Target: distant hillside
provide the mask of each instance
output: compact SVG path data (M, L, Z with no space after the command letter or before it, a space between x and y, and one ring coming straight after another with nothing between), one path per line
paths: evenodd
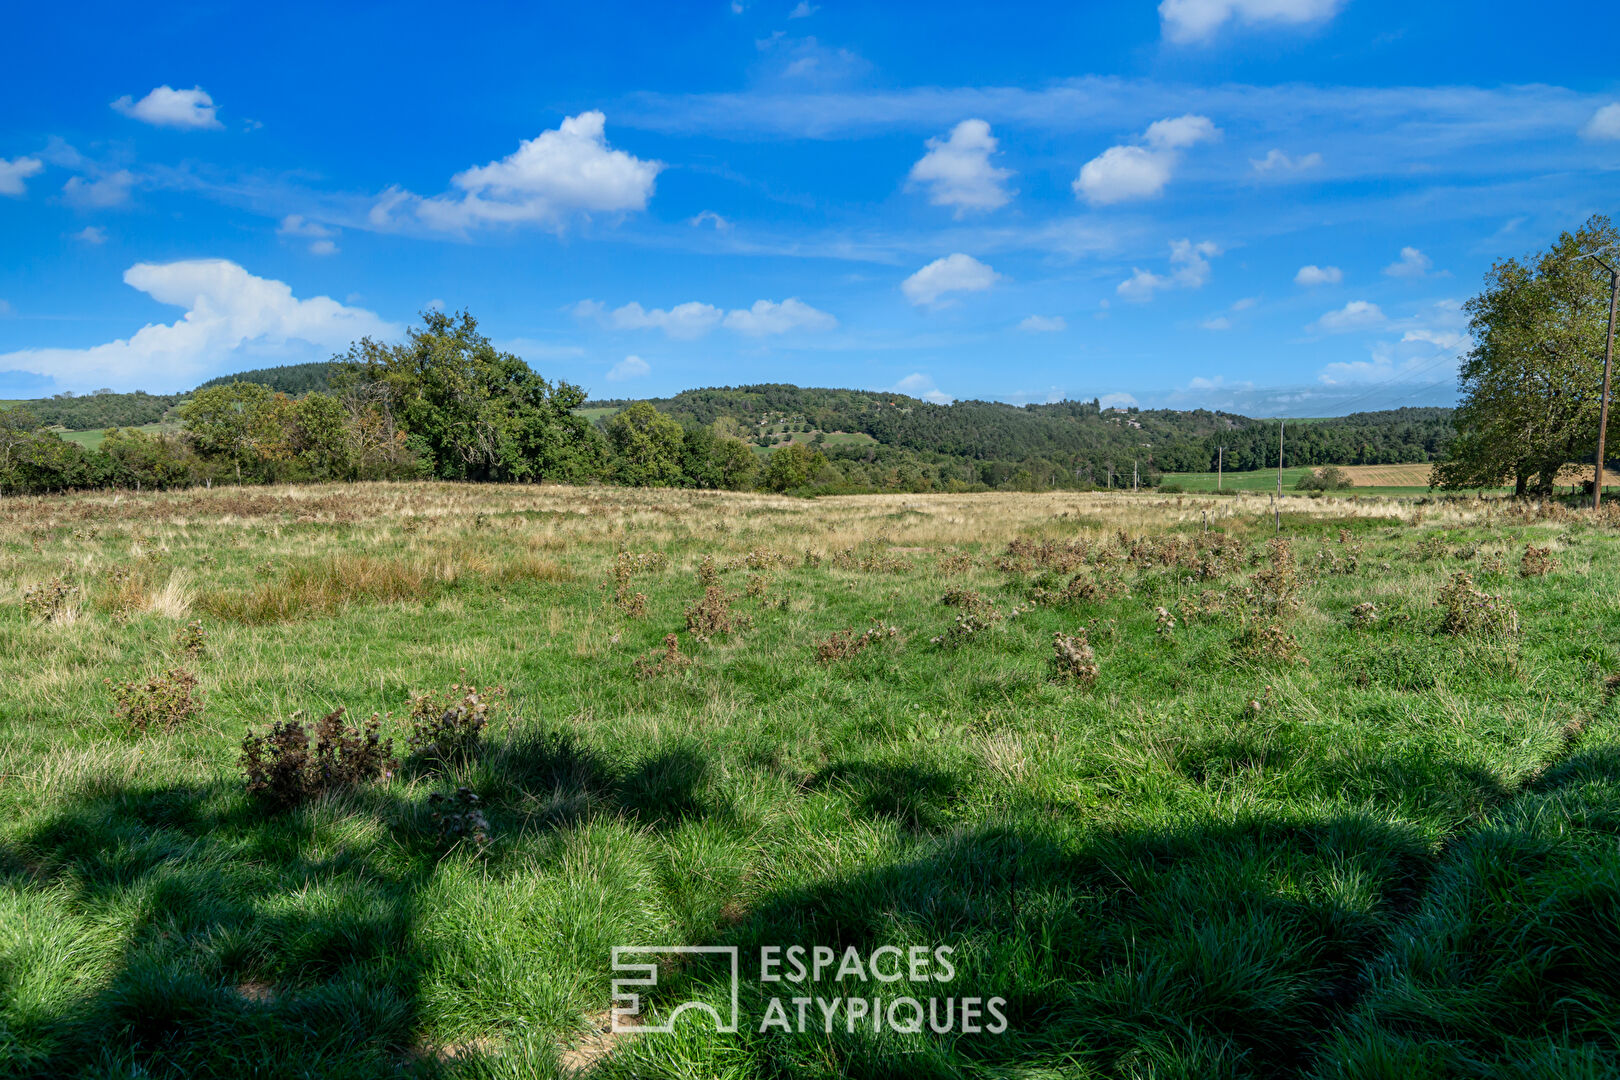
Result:
M100 430L113 427L131 427L160 423L184 395L152 395L144 392L122 393L99 391L88 395L63 394L48 398L18 401L11 404L24 408L39 422L72 430Z
M329 390L331 374L338 365L330 360L257 369L221 376L200 384L196 389L201 389L233 382L250 382L265 385L272 389L295 396L314 391Z
M794 441L815 441L830 457L874 460L886 450L936 463L952 460L977 463L986 483L999 484L1001 475L1025 466L1038 475L1059 473L1103 483L1111 465L1116 475L1129 473L1134 460L1146 473L1214 470L1223 446L1226 469L1239 470L1276 466L1277 422L1206 410L1102 409L1096 400L1022 406L971 400L941 406L899 394L765 384L692 390L650 403L687 424L734 424L737 433L761 446ZM1437 458L1452 435L1450 408L1409 408L1289 423L1284 450L1288 465L1424 463ZM601 420L630 402L621 399L589 402L584 407ZM832 433L865 436L852 445Z

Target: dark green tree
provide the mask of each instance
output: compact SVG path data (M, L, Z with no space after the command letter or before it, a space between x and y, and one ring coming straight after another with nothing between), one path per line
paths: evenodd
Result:
M1620 262L1620 236L1607 217L1593 216L1578 231L1562 233L1550 248L1525 260L1509 259L1495 264L1487 275L1485 290L1466 304L1474 346L1464 357L1458 374L1462 399L1454 418L1458 435L1434 473L1438 486L1455 489L1513 482L1515 494L1550 494L1561 466L1591 459L1595 446L1609 298L1609 279L1592 260L1576 260L1578 255L1597 250L1611 263Z
M592 426L573 411L586 400L581 388L560 380L554 384L535 373L521 357L495 349L470 313L423 312L423 327L410 329L404 343L387 347L365 338L343 358L363 380L383 385L392 414L428 456L434 474L445 479L572 481L593 475L602 465L602 445Z

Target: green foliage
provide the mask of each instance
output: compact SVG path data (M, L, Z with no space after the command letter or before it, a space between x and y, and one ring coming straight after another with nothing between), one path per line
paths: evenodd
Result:
M277 366L240 372L211 379L199 385L196 389L202 390L234 382L247 382L258 383L278 392L294 396L327 391L333 388L334 377L340 375L340 367L335 361L319 361L299 364Z
M196 392L179 410L188 439L198 455L237 480L275 481L294 457L293 434L294 403L288 396L256 383L231 382Z
M1354 487L1354 481L1348 474L1335 466L1327 466L1306 472L1296 484L1296 490L1319 491L1331 491L1344 490Z
M1568 462L1590 461L1595 451L1604 348L1609 310L1609 276L1593 260L1576 257L1596 250L1612 264L1620 263L1620 235L1606 216L1595 215L1574 233L1564 232L1548 249L1523 262L1511 258L1495 264L1486 276L1486 289L1465 304L1474 346L1464 357L1458 376L1463 397L1455 418L1458 435L1436 473L1439 486L1456 489L1511 482L1517 494L1551 494L1559 470Z
M497 350L479 330L470 313L423 312L423 327L409 329L405 343L388 347L366 339L352 347L345 359L357 379L379 385L392 414L420 447L435 477L466 480L572 481L592 476L601 464L601 446L593 428L573 411L585 401L582 390L566 382L551 383L534 372L519 356Z
M115 485L151 490L159 490L186 486L195 482L199 463L188 442L179 436L128 429L111 428L106 434L99 449L107 461L106 480Z
M619 482L635 486L672 486L682 478L682 455L686 436L679 424L646 402L637 402L615 415L607 424L608 437L614 452L614 475Z
M194 718L201 711L202 703L195 695L196 675L182 667L151 675L144 679L116 684L113 690L116 717L132 732L143 733L153 729L172 731Z
M106 390L99 390L91 394L81 395L62 393L50 398L28 400L19 403L43 424L81 431L154 424L164 421L184 394L155 395L139 391L131 393L116 393Z
M764 474L764 485L768 490L779 492L806 487L828 462L821 452L812 450L802 443L794 443L771 453Z

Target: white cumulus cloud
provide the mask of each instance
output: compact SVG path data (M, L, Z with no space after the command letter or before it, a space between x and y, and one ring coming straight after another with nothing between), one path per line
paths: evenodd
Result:
M948 293L983 291L990 289L1001 276L990 267L967 254L954 253L929 263L906 279L901 286L902 292L912 304L920 306L934 305Z
M1095 206L1159 196L1170 180L1183 150L1200 143L1217 140L1222 132L1205 116L1188 114L1180 117L1162 119L1150 125L1142 137L1143 145L1115 145L1086 163L1071 184L1077 198L1083 198Z
M94 246L98 246L106 243L107 237L105 229L97 226L86 226L85 228L73 234L73 238L81 242Z
M659 329L672 338L689 340L701 337L720 324L725 314L720 308L704 303L692 301L676 305L669 309L644 309L639 302L631 302L613 311L607 316L609 324L616 329Z
M650 365L640 357L635 355L628 355L621 361L611 367L605 376L608 381L615 382L620 382L643 377L650 373Z
M1601 107L1596 111L1581 131L1583 137L1593 140L1620 140L1620 102L1614 102Z
M837 319L829 313L818 310L793 296L778 303L762 299L755 302L751 308L731 310L725 317L724 324L726 328L751 336L761 336L783 334L795 331L825 331L837 327Z
M1227 24L1301 26L1328 21L1338 12L1344 0L1163 0L1158 6L1164 37L1180 45L1208 42Z
M626 152L610 148L605 137L605 116L599 111L589 111L564 119L558 128L521 143L519 149L508 157L457 173L450 181L457 190L426 199L394 187L380 195L369 213L372 223L384 227L397 221L399 213L408 209L421 223L435 230L458 231L482 225L546 224L558 227L572 214L629 212L645 209L664 163L639 159Z
M1318 266L1314 264L1308 264L1299 269L1294 278L1295 283L1304 286L1313 286L1341 283L1343 278L1342 270L1335 266Z
M163 264L139 263L126 270L123 281L161 303L186 309L183 317L170 324L148 324L129 337L86 348L32 348L0 354L0 369L48 375L65 388L97 386L158 391L188 388L237 359L260 367L268 360L298 358L312 345L327 352L339 350L360 337L395 338L401 329L366 310L345 306L325 296L299 300L285 283L255 276L236 263L221 259L200 259Z
M1343 308L1325 313L1311 325L1313 329L1328 333L1343 333L1368 329L1382 325L1387 319L1377 304L1362 300L1348 302Z
M1423 277L1432 266L1432 261L1418 249L1409 246L1401 248L1400 259L1384 268L1383 273L1389 276L1401 278L1414 278Z
M1174 288L1201 288L1207 281L1211 271L1209 259L1221 254L1221 249L1213 241L1204 241L1194 245L1188 238L1170 242L1171 273L1162 275L1134 267L1132 277L1121 283L1115 291L1124 299L1136 302L1148 301L1158 291Z
M43 170L43 164L40 160L30 157L20 157L10 160L0 158L0 195L23 196L26 190L25 181Z
M950 404L955 398L938 389L932 377L922 373L913 373L901 379L890 390L891 392L903 394L941 405Z
M1029 315L1018 324L1020 331L1041 333L1052 332L1061 332L1067 329L1066 320L1060 316L1051 317L1038 315Z
M926 143L928 151L911 169L909 179L911 186L926 186L931 204L953 207L958 219L968 212L994 210L1006 204L1012 196L1005 185L1012 172L991 164L991 156L997 152L998 143L986 121L979 119L966 119L957 124L946 139L930 138Z
M218 128L222 126L216 116L216 107L210 95L199 87L177 90L164 84L154 89L137 102L128 94L112 102L112 108L125 115L151 125L184 129L199 129Z

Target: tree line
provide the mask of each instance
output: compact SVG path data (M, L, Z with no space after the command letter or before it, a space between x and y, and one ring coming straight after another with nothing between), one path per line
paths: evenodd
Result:
M828 493L1078 489L1158 482L1162 472L1213 469L1220 445L1229 470L1275 465L1274 424L1214 411L1104 409L1098 401L1019 406L974 400L942 406L897 394L773 385L695 390L664 400L590 403L579 386L543 378L519 357L495 348L468 313L428 312L401 344L361 340L330 362L274 368L205 383L188 396L122 395L64 396L0 411L0 492L42 492L110 486L164 488L216 482L250 483L434 478L451 480L622 484ZM1413 409L1313 422L1290 430L1287 463L1309 465L1431 460L1449 437L1449 409ZM89 406L106 398L128 399L128 419L113 426L94 450L63 439L48 426L95 413ZM176 432L135 430L159 415L178 419ZM608 406L612 414L593 422L580 413L587 405Z

